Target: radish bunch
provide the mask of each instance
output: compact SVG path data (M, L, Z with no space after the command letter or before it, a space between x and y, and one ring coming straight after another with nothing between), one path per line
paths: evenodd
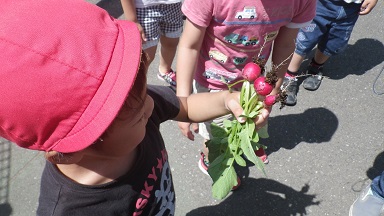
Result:
M245 158L250 161L265 174L264 165L260 158L256 156L255 151L266 146L259 144L259 138L267 138L268 134L266 128L256 130L256 126L254 120L260 113L263 108L271 106L283 98L281 94L275 95L270 95L277 81L277 74L276 76L277 67L272 67L271 71L262 76L265 71L265 62L260 59L255 60L257 61L246 64L242 71L242 75L244 79L228 86L230 88L242 82L240 98L240 103L244 111L242 115L247 120L242 124L235 119L231 121L226 119L223 123L223 128L213 123L211 125L211 134L213 138L209 140L206 144L209 150L208 159L210 162L208 172L213 181L212 192L214 198L221 199L225 198L232 188L237 185L237 175L234 168L234 162L241 166L246 166Z
M272 71L268 72L265 77L260 75L265 72L264 69L264 65L260 65L253 62L251 62L246 64L242 71L242 77L246 80L241 80L244 82L248 82L253 83L254 88L257 95L262 96L267 96L265 101L264 102L266 106L271 106L279 100L280 95L270 95L275 86L277 79L276 71L277 69L276 67L272 67Z

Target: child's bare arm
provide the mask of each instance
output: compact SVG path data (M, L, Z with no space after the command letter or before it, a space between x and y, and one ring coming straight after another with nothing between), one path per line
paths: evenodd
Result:
M298 32L298 28L293 28L281 27L277 36L274 41L274 44L272 54L272 62L276 65L280 65L277 72L279 79L274 90L272 91L271 95L277 94L281 86L284 75L287 70L290 60L295 48L295 40Z
M191 94L192 84L193 79L196 65L201 46L205 33L206 28L195 25L187 19L184 25L184 29L178 46L177 63L176 67L177 75L177 92L176 92L178 96L187 96Z
M361 6L361 10L359 14L361 15L365 15L370 13L376 5L378 0L364 0L364 1Z
M187 122L201 122L213 119L217 117L222 116L228 114L231 110L236 116L241 115L242 109L239 103L239 92L231 93L228 91L219 91L221 92L207 93L202 93L192 94L187 97L179 97L180 105L180 111L178 115L175 120Z
M239 116L242 114L243 110L239 102L240 100L240 92L235 92L231 93L228 91L219 91L221 92L207 93L203 93L193 94L187 97L179 97L180 105L180 111L178 116L174 119L178 121L193 122L201 122L209 120L231 113L237 118L239 122L243 122L246 120ZM270 109L263 109L260 115L256 117L255 122L258 128L263 127L267 122L268 116L269 118Z
M191 93L192 87L192 83L194 75L196 65L201 46L205 33L205 28L196 25L187 19L184 25L184 29L178 47L177 63L176 67L177 75L176 77L177 81L177 88L176 92L178 96L188 97ZM198 124L191 124L187 122L179 122L178 125L183 135L187 137L191 140L194 140L194 136L191 130L197 133L198 129Z
M137 19L136 11L135 0L121 0L121 4L123 9L125 18L130 21L132 21L136 23L141 34L142 38L143 41L147 41L146 40L143 28L142 27L139 23Z
M127 20L132 21L137 23L136 10L136 8L134 0L121 0L122 7L124 12L124 15Z

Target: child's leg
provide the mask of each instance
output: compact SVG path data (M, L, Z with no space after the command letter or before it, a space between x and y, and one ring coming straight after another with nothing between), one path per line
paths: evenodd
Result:
M148 67L153 60L154 60L157 48L157 45L160 39L160 22L161 18L157 15L159 10L160 10L159 6L148 6L150 7L140 8L136 8L137 17L138 21L142 27L146 37L147 41L143 42L142 48L147 54L149 58L148 61Z
M160 57L159 72L163 75L171 71L172 62L173 62L176 53L178 42L179 42L179 38L170 38L163 36L161 36L160 41L161 46L160 51Z
M329 59L329 56L326 55L317 49L316 50L314 58L315 63L322 65L323 64Z
M286 91L287 97L285 103L287 105L293 106L297 103L298 81L297 77L299 74L299 70L304 59L312 50L316 45L320 39L324 34L328 21L322 17L318 15L314 18L311 24L304 28L300 29L296 39L296 45L295 50L289 65L287 73L286 73L282 87Z
M292 73L297 75L297 74L302 63L305 57L300 55L295 52L293 55L288 67L288 70Z
M305 57L300 55L295 52L294 53L290 62L286 73L283 82L282 89L286 92L287 96L287 97L284 103L291 106L295 105L297 101L298 83L298 79L296 78L299 74L299 69Z
M183 22L183 15L181 11L181 7L182 3L179 3L163 5L162 10L162 14L163 12L160 28L161 35L160 40L161 47L160 54L160 59L159 72L163 75L168 72L172 71L171 66L176 53L177 46L182 32L184 20Z
M147 53L149 59L148 60L148 65L150 65L153 60L154 60L157 48L157 45L144 49L144 52Z

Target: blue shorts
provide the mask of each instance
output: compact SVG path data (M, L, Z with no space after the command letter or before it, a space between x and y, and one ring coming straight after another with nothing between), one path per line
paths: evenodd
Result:
M183 14L181 10L181 2L177 3L171 4L162 4L140 8L136 8L136 14L138 21L142 27L144 31L147 41L143 45L143 50L153 46L157 45L161 35L170 38L179 38L182 32L183 26Z
M372 190L375 194L376 195L382 198L384 198L384 172L382 172L381 175L378 176L374 178L371 184L371 188Z
M307 56L316 45L319 51L328 56L333 56L343 51L347 47L351 34L359 15L361 4L351 3L345 3L344 1L332 0L318 0L317 3L316 15L311 24L300 29L296 41L296 47L295 52L302 56Z

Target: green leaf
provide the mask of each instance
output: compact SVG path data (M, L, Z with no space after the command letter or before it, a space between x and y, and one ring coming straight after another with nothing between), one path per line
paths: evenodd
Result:
M254 133L252 138L251 139L252 142L257 142L255 143L259 142L259 133L257 132L255 133Z
M269 138L268 129L268 124L266 124L266 125L258 130L259 137L265 139L265 138Z
M245 82L244 82L241 89L240 98L240 105L244 108L243 104L244 102L244 97L246 88L245 87Z
M229 119L224 119L223 122L223 126L226 128L231 128L232 126L232 121L228 120Z
M251 98L249 100L248 105L248 109L249 111L247 112L255 110L255 108L258 103L257 99L257 95L254 91L252 94L251 92Z
M256 133L255 127L256 127L254 122L253 119L247 119L246 124L247 129L246 127L247 131L248 129L248 135L251 139L253 137L254 133Z
M260 158L256 156L256 153L255 156L257 158L256 163L253 162L258 169L262 171L265 176L266 176L266 173L264 168L265 164L263 162ZM260 148L264 148L265 150L264 146L258 143L251 141L251 145L253 150L253 153Z
M211 123L210 127L211 129L211 133L213 137L227 137L227 131L223 128L214 123Z
M244 110L244 114L247 115L248 115L249 110L248 112L249 103L250 93L249 82L247 81L248 82L244 82L242 88L246 89L244 90L243 101L242 99L241 104Z
M233 187L237 185L237 175L235 171L233 166L229 166L225 167L223 166L220 168L225 168L221 170L219 169L214 172L218 172L222 173L219 178L215 181L213 183L212 190L212 194L214 198L218 199L222 199L226 197L229 193Z
M251 111L247 117L250 118L254 119L260 112L260 110L254 110L252 111Z
M216 159L211 162L209 168L208 167L208 172L213 181L214 182L215 182L219 179L226 167L221 165L224 160L227 160L226 155L227 154L220 154Z
M242 155L236 154L234 157L235 160L237 164L243 167L247 166L246 165L246 161L243 159L244 158L240 156Z
M256 165L256 167L264 173L265 176L266 174L264 168L264 164L259 157L256 156L253 146L252 146L248 136L246 133L246 132L243 131L239 134L241 138L241 147L244 153L244 154L247 158L249 160Z
M239 133L239 135L241 142L241 149L242 149L244 154L247 158L249 160L255 164L257 163L257 161L258 157L255 155L254 150L251 144L251 140L249 138L247 131L244 130Z
M222 148L228 145L226 143L222 143L223 138L213 137L212 139L207 141L206 144L207 147L209 151L208 158L209 161L213 161L222 154Z

